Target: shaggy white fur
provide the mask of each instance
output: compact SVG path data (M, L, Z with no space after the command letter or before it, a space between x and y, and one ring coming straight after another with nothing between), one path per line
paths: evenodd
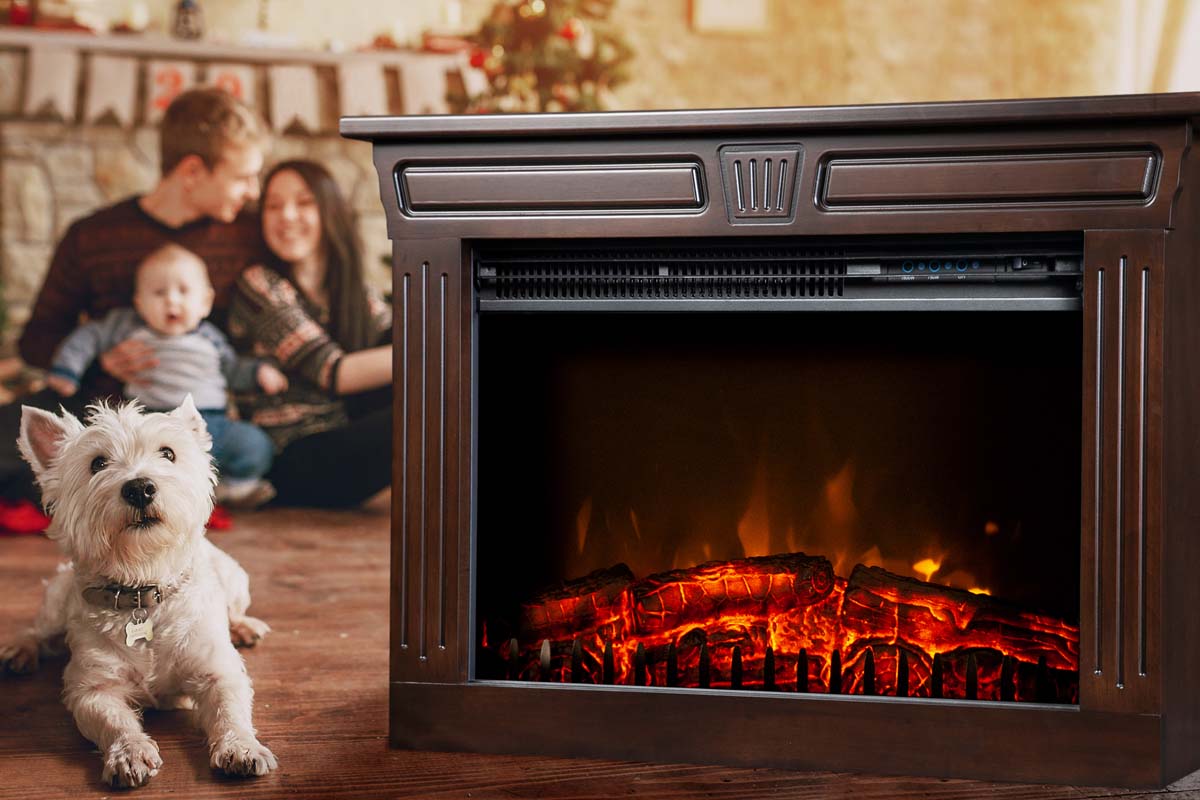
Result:
M137 787L149 780L163 766L155 743L142 729L140 709L194 707L210 748L212 766L235 775L262 775L277 767L275 756L257 740L251 717L253 691L243 661L230 640L253 645L270 627L245 613L250 602L248 576L232 558L205 539L205 527L212 510L216 476L209 454L211 438L189 395L175 412L144 414L138 404L90 407L86 426L64 410L60 416L29 407L23 408L19 445L43 492L43 502L53 519L47 533L70 559L47 584L44 602L32 627L17 641L0 649L0 670L30 671L64 634L72 656L64 672L64 700L83 735L95 743L103 754L102 780L114 786ZM162 602L146 610L153 637L128 643L126 626L135 620L133 609L103 607L85 599L84 590L114 584L132 587L158 585ZM152 486L143 498L127 499L131 482L138 487Z

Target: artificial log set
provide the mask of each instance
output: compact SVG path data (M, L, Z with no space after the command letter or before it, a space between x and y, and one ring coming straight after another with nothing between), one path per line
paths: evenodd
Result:
M482 642L481 668L492 678L559 682L670 687L716 688L1052 703L1078 703L1079 627L1052 616L1026 611L988 596L899 576L878 567L856 566L848 579L836 576L827 558L796 553L703 564L637 579L623 563L546 590L522 605L518 630L493 623L492 638Z

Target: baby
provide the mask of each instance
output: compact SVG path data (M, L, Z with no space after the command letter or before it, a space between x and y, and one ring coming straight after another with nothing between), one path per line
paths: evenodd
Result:
M168 243L147 256L136 271L133 308L115 309L102 319L82 325L64 340L57 351L47 378L48 385L64 397L74 395L84 372L97 356L129 337L145 340L156 352L157 365L143 371L123 388L125 397L138 400L150 411L165 411L178 407L188 393L192 394L213 439L212 454L223 479L217 490L217 501L240 507L255 507L273 498L275 489L264 479L273 459L273 443L259 427L229 418L227 388L248 392L257 386L269 395L287 390L287 377L271 363L256 359L238 358L224 335L204 318L211 312L214 296L205 264L197 255L179 245Z

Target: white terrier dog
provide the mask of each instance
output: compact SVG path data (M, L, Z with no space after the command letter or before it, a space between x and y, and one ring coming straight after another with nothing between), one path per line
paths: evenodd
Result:
M193 708L209 742L212 766L235 775L262 775L277 767L275 756L257 740L251 720L253 691L243 662L230 639L250 645L270 629L264 622L245 615L250 600L245 570L205 538L216 479L210 456L211 438L189 395L175 412L143 414L135 403L116 408L92 406L85 425L65 410L61 416L24 406L18 446L31 466L53 520L47 532L71 559L47 585L45 600L34 625L17 643L0 649L0 668L22 673L36 668L39 654L65 633L71 656L64 673L64 700L82 734L97 745L103 755L102 779L114 786L139 787L163 765L156 744L142 729L140 708Z

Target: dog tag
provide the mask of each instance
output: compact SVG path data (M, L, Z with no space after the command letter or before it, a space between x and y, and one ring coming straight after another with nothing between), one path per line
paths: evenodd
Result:
M133 611L131 621L125 626L127 646L131 647L142 638L149 642L153 639L153 625L146 611L140 607Z

